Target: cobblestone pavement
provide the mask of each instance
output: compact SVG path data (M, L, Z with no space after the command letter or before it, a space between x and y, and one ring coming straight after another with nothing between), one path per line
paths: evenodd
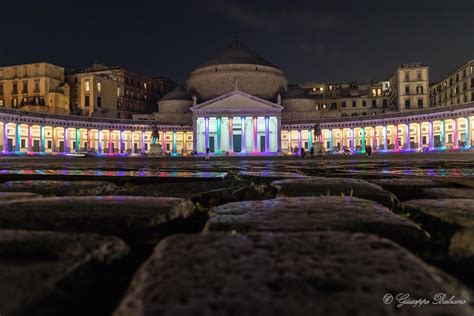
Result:
M474 315L474 154L409 154L371 157L318 157L314 159L296 159L289 157L238 159L214 158L209 161L198 158L128 158L0 157L0 314L6 315L313 315Z

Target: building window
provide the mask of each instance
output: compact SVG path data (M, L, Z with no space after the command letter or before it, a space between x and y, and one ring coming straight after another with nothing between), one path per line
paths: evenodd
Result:
M13 82L12 87L12 94L18 94L18 84L17 82Z
M32 92L36 93L39 93L40 91L40 80L34 80L34 91Z
M84 102L84 106L87 107L91 106L90 105L90 96L86 95L88 96L85 96Z
M0 95L3 95L4 93L3 87L3 83L0 83Z
M85 80L84 91L86 92L90 92L90 82L89 80Z
M405 72L405 81L409 81L409 72Z
M346 101L343 101L341 105L342 108L346 108Z
M327 108L327 104L325 102L322 106L323 109L326 109Z
M421 81L422 79L422 74L423 73L419 72L418 71L417 76L418 81Z
M100 107L98 108L102 107L101 97L99 95L97 98L97 107Z
M99 92L99 94L102 90L102 86L100 82L98 82L97 85L97 92Z
M386 108L387 106L387 99L383 99L383 108Z
M372 96L374 96L374 98L377 94L377 90L376 89L372 89Z
M362 107L366 107L367 103L366 105L366 100L363 100L362 103Z
M24 80L26 81L23 81L22 88L22 92L23 94L27 94L28 92L28 81Z
M356 107L356 102L354 99L352 102L352 107Z
M406 86L405 89L405 95L410 95L410 91L409 86Z
M423 99L418 99L417 103L418 101L418 107L419 109L423 108Z
M337 103L331 103L331 110L337 110Z
M411 105L410 100L405 100L405 109L410 109L411 107Z
M416 90L417 94L423 94L423 86L420 86L420 85L416 87Z
M376 99L373 99L372 102L372 108L376 108Z

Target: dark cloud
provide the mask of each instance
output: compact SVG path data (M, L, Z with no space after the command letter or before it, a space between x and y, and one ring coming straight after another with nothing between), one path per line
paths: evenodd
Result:
M192 69L217 53L238 33L243 41L260 54L284 70L292 82L317 81L363 81L384 79L389 76L397 64L408 62L423 62L431 66L431 79L435 80L455 67L474 57L473 23L474 0L436 1L401 0L397 1L297 1L264 0L252 1L214 0L194 1L141 1L129 2L106 0L98 1L86 0L66 2L57 0L17 0L2 3L2 43L0 47L0 64L4 65L45 60L70 68L84 67L95 61L127 67L147 75L167 75L181 82Z

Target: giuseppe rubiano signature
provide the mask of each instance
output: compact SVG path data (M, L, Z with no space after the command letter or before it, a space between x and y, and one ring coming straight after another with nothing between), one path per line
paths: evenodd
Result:
M383 297L383 302L388 305L395 301L396 307L400 308L406 305L414 307L420 307L424 305L452 305L465 304L466 300L462 299L458 299L453 295L449 295L445 293L438 293L433 296L433 298L425 298L421 297L417 298L412 297L410 293L399 293L394 296L390 293L386 293Z

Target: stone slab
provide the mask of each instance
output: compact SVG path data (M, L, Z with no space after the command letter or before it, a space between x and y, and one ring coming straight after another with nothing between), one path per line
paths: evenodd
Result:
M17 181L9 181L0 184L0 191L15 192L30 192L53 196L80 196L103 195L113 192L117 187L116 185L110 182L102 181L66 181L44 180L21 180Z
M409 220L394 213L387 208L375 202L352 197L330 196L323 196L319 197L303 197L281 198L259 201L251 201L230 203L210 209L210 218L206 226L205 231L233 231L241 233L258 232L307 232L330 231L348 231L374 233L389 238L409 247L421 246L427 239L425 233Z
M292 172L288 172L272 170L266 168L261 170L255 171L242 171L237 174L239 178L257 183L269 183L272 181L283 179L299 179L307 177L303 174Z
M119 236L123 238L128 242L139 243L144 243L150 238L156 238L179 232L184 227L171 225L177 221L184 225L188 224L186 220L194 214L195 206L191 201L179 198L117 196L116 196L102 196L98 197L54 197L31 200L0 203L0 228L36 230L46 230L68 232L86 232Z
M474 199L418 199L404 202L405 209L413 211L420 212L442 222L462 227L474 228Z
M408 251L392 242L372 235L344 233L305 233L285 234L263 233L245 235L220 233L212 233L201 235L178 235L167 238L158 245L149 260L136 273L125 296L115 312L114 316L183 315L295 315L357 315L372 316L389 315L441 315L472 316L472 293L449 276L423 262ZM411 306L395 307L396 301L385 305L382 298L387 294L409 293L414 298L432 298L439 292L455 295L456 299L465 300L466 304L454 305L425 305L418 308Z
M427 197L428 198L441 198L443 199L448 198L459 199L457 198L464 199L474 199L474 189L470 188L426 188L421 191L423 191L423 195Z
M375 184L362 180L357 179L337 178L311 177L296 179L288 179L271 182L271 184L277 191L277 197L314 196L325 196L329 195L334 196L352 196L375 201L384 205L390 208L396 207L398 200L394 195Z
M428 188L433 188L445 186L447 185L442 182L428 179L412 178L400 178L398 179L376 179L370 180L370 182L380 186L382 188L395 194L399 200L404 201L408 200L421 198L425 197L423 194L423 189Z
M33 193L25 192L0 192L0 202L10 201L19 200L25 200L30 199L41 198L42 196L43 195Z
M462 229L456 232L453 236L450 241L449 250L449 255L456 260L459 260L469 258L474 264L474 228L465 228L467 229ZM472 275L472 265L470 269Z
M95 314L100 313L104 305L100 298L105 293L100 293L101 281L117 262L127 255L128 249L124 242L117 238L88 234L66 234L62 233L14 230L0 230L0 300L2 315L77 315L79 311L90 314L93 309ZM98 282L93 286L89 285Z

